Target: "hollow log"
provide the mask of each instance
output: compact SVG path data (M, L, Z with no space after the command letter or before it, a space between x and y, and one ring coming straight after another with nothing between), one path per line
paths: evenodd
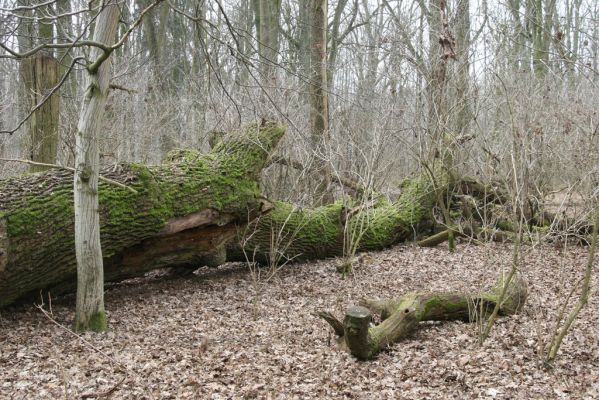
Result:
M322 312L316 314L330 324L336 334L343 337L348 350L352 354L357 358L364 360L371 359L388 345L400 341L410 335L417 327L419 322L426 321L439 321L456 320L471 321L490 313L500 297L504 282L502 277L490 291L474 296L458 293L408 293L397 299L385 300L363 300L360 306L352 306L347 309L343 324L330 313ZM518 275L513 277L504 300L500 305L500 315L512 315L518 313L524 305L528 294L528 288L526 282ZM373 312L380 314L382 321L379 325L372 326Z
M103 176L126 185L135 191L102 182L99 187L101 236L106 280L111 281L139 275L156 268L168 266L196 265L205 258L222 252L223 245L237 233L237 225L245 223L270 208L270 204L261 196L257 181L269 155L285 132L284 126L269 122L247 127L241 132L230 134L205 155L193 150L176 150L170 153L165 163L159 166L147 166L135 163L122 164L100 172ZM76 273L73 227L74 223L72 173L63 169L0 180L0 307L5 306L24 296L46 289L61 291L74 288Z

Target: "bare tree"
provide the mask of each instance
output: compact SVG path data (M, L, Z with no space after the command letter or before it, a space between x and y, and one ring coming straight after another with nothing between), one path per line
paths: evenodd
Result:
M316 153L318 168L320 172L316 189L317 196L321 197L324 203L331 202L332 198L330 186L330 170L327 157L327 148L330 141L329 114L327 74L327 36L328 4L327 0L311 0L310 5L311 20L310 61L310 132L313 149Z
M75 329L81 331L86 330L103 331L108 327L104 306L104 287L103 264L100 236L98 189L99 161L98 137L108 93L110 77L110 65L108 59L110 52L99 47L109 48L116 35L120 14L120 10L117 1L108 1L98 15L92 41L102 45L93 47L90 55L91 61L87 68L88 73L76 136L76 148L74 184L75 206L75 243L77 259L77 299Z
M135 27L141 23L143 17L162 0L157 0L143 10L139 18L130 24L118 41L115 40L121 14L118 0L109 0L100 7L94 19L94 31L91 40L74 39L68 42L57 40L53 32L53 24L40 25L38 32L40 39L39 43L21 41L18 50L13 49L10 44L0 43L5 53L4 58L23 59L28 60L24 64L34 86L38 86L36 79L55 80L59 70L54 60L51 71L44 67L47 59L56 49L67 50L85 48L90 49L88 62L85 66L86 74L84 93L77 126L74 177L75 243L78 283L75 329L101 331L106 329L107 324L104 306L104 288L102 254L100 238L98 184L100 163L98 145L98 136L102 123L111 77L109 58L114 51L122 46ZM54 86L46 90L43 96L36 96L30 112L18 123L16 128L4 132L12 134L28 120L37 121L40 113L46 115L54 97L77 63L85 58L81 56L73 58L70 66ZM42 20L54 21L72 13L56 14L49 7L54 5L50 3L6 9L19 25L30 12L44 12ZM54 164L34 161L32 165L46 167ZM44 144L43 148L57 148L55 139L52 146ZM55 131L57 124L51 123ZM50 115L50 119L57 117Z

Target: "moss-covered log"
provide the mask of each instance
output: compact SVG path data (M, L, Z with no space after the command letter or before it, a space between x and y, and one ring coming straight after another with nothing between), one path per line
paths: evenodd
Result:
M236 225L260 214L268 204L261 196L257 181L270 153L284 134L284 128L274 123L263 123L229 135L209 153L204 155L192 150L182 150L171 152L165 163L159 166L147 166L135 163L123 164L102 172L103 176L126 185L136 191L102 182L99 189L102 246L105 259L105 280L114 280L137 275L158 267L196 264L219 248L236 233ZM75 281L76 269L73 226L74 222L72 180L72 172L60 170L27 175L0 180L0 307L5 306L26 295L43 289L72 287Z
M443 242L448 241L450 237L450 233L452 232L458 236L460 232L450 228L434 234L426 238L419 241L418 244L421 247L434 247Z
M358 211L354 212L340 201L329 205L308 209L299 208L288 203L276 202L273 210L245 227L239 234L237 241L231 242L228 248L227 260L254 261L262 263L271 263L275 257L279 260L301 260L316 259L345 255L348 251L349 241L354 241L351 245L357 244L356 251L365 251L378 250L403 241L413 239L432 224L432 210L436 197L431 181L426 176L404 181L401 187L402 193L398 200L393 203L384 198L379 199L365 207L357 207Z
M400 341L412 333L421 321L434 321L457 320L470 321L480 317L491 311L499 299L504 280L500 279L496 285L488 292L474 296L458 293L409 293L393 300L364 300L361 305L348 308L343 323L333 317L330 313L324 312L318 314L333 327L335 333L342 336L349 351L359 359L371 359L382 349L389 344ZM511 282L503 302L500 305L500 315L511 315L519 312L525 304L528 292L527 284L521 277L515 276ZM383 321L378 325L372 326L372 312L379 313Z

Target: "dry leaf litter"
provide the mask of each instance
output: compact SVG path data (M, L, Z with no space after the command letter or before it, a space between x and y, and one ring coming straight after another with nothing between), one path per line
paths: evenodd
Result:
M54 299L51 310L46 298L44 309L50 312L56 324L32 304L0 312L0 399L65 399L88 398L140 399L599 399L599 296L594 296L566 339L553 370L540 367L539 346L553 328L561 302L583 274L588 249L580 247L561 249L545 246L524 249L523 272L530 285L530 300L522 315L499 319L489 340L481 347L478 343L478 325L459 322L425 323L411 338L388 348L372 361L362 363L338 348L329 326L312 313L327 309L342 317L345 308L363 298L391 298L409 291L462 291L474 294L489 287L502 269L509 268L511 246L494 244L479 246L461 245L454 254L442 247L430 249L404 245L364 256L354 272L345 278L335 272L335 259L286 266L267 284L257 285L243 264L230 264L214 269L202 268L190 277L161 276L157 274L108 287L105 304L109 313L110 331L101 334L85 333L78 337L67 330L73 320L73 296Z

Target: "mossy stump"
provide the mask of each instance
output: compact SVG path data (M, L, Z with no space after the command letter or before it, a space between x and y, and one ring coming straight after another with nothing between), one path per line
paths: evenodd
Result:
M458 293L408 293L397 299L381 300L363 300L360 306L352 306L347 309L343 322L338 321L330 312L319 312L317 315L324 319L333 329L336 334L343 337L348 351L357 358L363 360L372 359L383 349L389 345L400 341L409 336L418 326L421 321L438 321L457 320L470 321L476 319L478 310L491 311L498 299L499 291L503 284L503 280L499 279L497 284L488 292L475 296ZM512 280L508 289L508 294L500 306L500 315L511 315L519 312L525 304L528 292L527 283L517 274ZM380 314L382 322L376 326L372 326L373 317L372 313Z

